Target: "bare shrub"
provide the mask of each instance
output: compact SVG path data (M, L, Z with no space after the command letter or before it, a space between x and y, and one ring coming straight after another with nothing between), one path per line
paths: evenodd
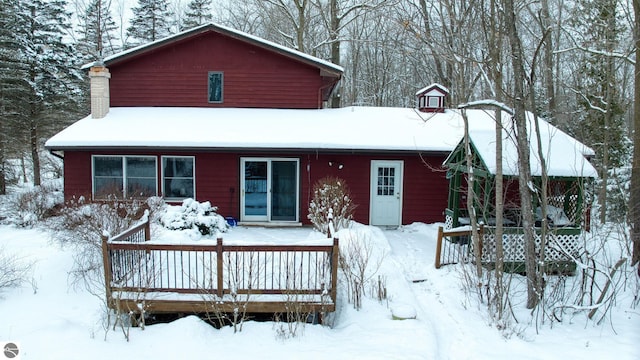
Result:
M0 248L0 292L5 289L19 287L24 283L29 281L29 279L33 265L33 263L25 261L16 255L7 253L4 248Z
M380 277L376 283L376 276L386 255L386 250L380 253L376 253L370 234L359 231L352 231L348 237L346 236L341 237L339 260L339 267L342 272L342 278L347 288L347 294L348 302L353 304L355 309L359 310L362 306L362 301L367 285L375 289L376 297L382 297L386 298L386 286Z
M107 312L105 329L108 329L111 322L111 314L107 303L101 240L102 236L116 235L130 228L145 212L150 207L145 201L137 200L122 200L112 195L107 202L86 203L83 198L75 198L66 202L65 207L61 209L58 221L53 226L53 234L54 240L65 246L71 247L74 251L72 268L69 273L73 286L79 286L85 289L91 294L99 298L103 303L103 309ZM123 332L127 333L123 327Z
M317 230L323 233L327 234L329 214L331 208L335 230L337 231L344 228L348 228L356 207L352 202L351 194L346 182L342 179L335 177L324 177L316 182L313 187L313 199L310 201L308 218Z
M13 216L15 223L20 226L33 226L38 222L54 214L54 208L63 203L63 196L60 187L54 182L31 188L20 192L15 195L13 199L13 208L15 212Z
M283 340L300 336L303 334L305 325L312 314L308 309L304 307L304 302L311 301L310 295L301 294L294 290L290 290L285 296L285 311L282 313L275 314L275 325L276 337Z
M256 275L264 271L264 265L260 265L257 259L257 255L253 253L247 253L245 257L239 253L229 252L224 253L223 265L226 276L225 282L229 287L229 293L220 298L216 293L209 290L217 288L217 284L209 284L209 289L203 289L202 297L210 309L207 313L206 316L209 321L216 323L221 327L230 324L233 328L235 333L242 331L244 323L249 320L249 314L247 313L248 305L253 295L251 289L258 288L258 284L259 280ZM217 272L214 268L210 272ZM227 311L230 306L231 312Z

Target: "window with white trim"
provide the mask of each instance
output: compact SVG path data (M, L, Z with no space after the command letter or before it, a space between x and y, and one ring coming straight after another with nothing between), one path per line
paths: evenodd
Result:
M428 99L428 107L431 108L437 108L441 107L440 105L440 101L441 97L437 96L429 96Z
M195 174L194 157L190 156L162 156L162 173L163 195L168 200L176 199L195 198Z
M118 197L132 198L133 197L147 197L157 195L157 170L156 157L152 156L109 156L96 155L92 157L93 175L93 190L94 198L106 198L111 195Z

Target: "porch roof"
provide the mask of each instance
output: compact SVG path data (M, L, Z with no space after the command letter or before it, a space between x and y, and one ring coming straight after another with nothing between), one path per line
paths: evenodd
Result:
M595 155L593 150L544 120L539 119L540 141L548 176L555 177L585 177L598 178L597 171L587 159ZM495 129L480 128L471 126L472 121L470 117L470 124L469 137L477 156L490 174L495 175L497 166L496 157L496 134ZM503 119L502 143L503 149L502 167L504 176L515 176L519 175L516 132L509 115ZM542 162L538 153L538 141L535 135L535 128L532 114L528 112L528 138L530 153L530 168L533 176L542 176ZM445 164L450 163L457 152L464 150L464 139L462 139L453 153L445 160Z
M48 140L45 146L51 150L85 149L98 148L160 148L225 149L303 150L452 152L463 136L464 124L459 110L447 110L443 113L422 113L410 108L368 107L350 107L335 109L260 109L238 108L121 107L111 109L105 118L95 120L89 116L78 121ZM471 129L480 136L495 127L492 114L483 110L467 110ZM566 142L574 145L573 153L590 155L588 148L574 140L554 127L549 125Z

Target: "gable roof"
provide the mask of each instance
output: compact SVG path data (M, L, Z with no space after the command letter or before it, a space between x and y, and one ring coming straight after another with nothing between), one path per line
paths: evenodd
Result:
M421 95L430 91L436 90L439 94L445 95L449 94L449 90L445 87L444 86L437 83L434 83L430 85L419 90L415 93L415 97Z
M332 63L290 48L278 44L241 31L217 24L209 23L145 44L105 57L103 60L104 65L108 66L137 57L154 50L182 41L195 37L208 32L214 32L228 36L280 54L287 57L320 69L322 76L340 78L344 70L341 66ZM88 63L82 66L82 69L88 69L96 63Z
M596 170L586 158L596 155L593 150L544 120L539 119L540 137L540 142L548 176L555 177L585 177L598 178ZM471 126L472 119L470 118L469 136L472 148L481 163L490 174L495 175L497 167L496 158L496 134L495 129L478 128ZM504 113L502 120L503 124L502 139L503 152L502 165L503 176L517 176L519 172L516 134L510 115ZM530 149L530 169L533 176L542 176L542 162L538 153L538 141L534 134L533 115L528 113L527 124ZM457 153L464 153L464 137L445 161L444 165L451 165Z

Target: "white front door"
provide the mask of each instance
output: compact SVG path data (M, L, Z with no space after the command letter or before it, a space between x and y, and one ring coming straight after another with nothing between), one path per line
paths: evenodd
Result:
M371 187L370 224L378 226L397 226L401 225L402 215L402 192L403 170L403 161L389 160L373 160L371 163Z

